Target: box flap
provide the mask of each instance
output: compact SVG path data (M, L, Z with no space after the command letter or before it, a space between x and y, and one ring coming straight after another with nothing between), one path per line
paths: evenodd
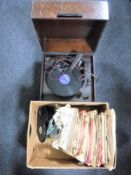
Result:
M76 2L70 2L64 1L66 2L54 1L43 1L37 0L33 2L32 9L32 19L39 37L40 42L41 46L44 51L55 52L66 52L73 51L84 52L88 52L90 53L95 51L98 41L105 25L109 18L108 9L108 3L105 1L98 1Z

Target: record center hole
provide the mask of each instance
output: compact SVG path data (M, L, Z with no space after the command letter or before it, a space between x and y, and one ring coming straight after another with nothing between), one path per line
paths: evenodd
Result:
M41 135L43 130L41 125L39 128L39 134Z

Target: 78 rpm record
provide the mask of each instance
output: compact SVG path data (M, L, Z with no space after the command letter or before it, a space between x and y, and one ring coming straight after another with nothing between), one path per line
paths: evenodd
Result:
M78 76L79 78L81 74L78 70L74 69L72 72L69 68L66 72L62 73L59 69L56 69L51 73L51 77L48 75L47 73L46 78L46 82L48 87L55 95L63 97L67 97L75 95L79 90L81 88L82 82L78 81ZM53 77L53 78L54 79L50 78Z

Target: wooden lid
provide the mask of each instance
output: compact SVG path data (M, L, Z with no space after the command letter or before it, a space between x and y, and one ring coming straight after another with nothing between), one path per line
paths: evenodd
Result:
M73 51L78 52L87 52L92 53L95 51L100 35L101 34L106 22L108 21L109 17L108 7L108 3L105 1L98 1L76 2L71 2L67 1L63 2L59 1L43 1L37 0L33 2L32 9L32 17L41 45L41 46L44 51L53 52L69 52Z

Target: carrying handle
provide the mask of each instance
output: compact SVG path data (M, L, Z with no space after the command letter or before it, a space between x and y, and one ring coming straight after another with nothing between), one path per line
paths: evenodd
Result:
M73 13L75 14L71 13L58 13L57 16L59 18L64 18L62 17L67 18L82 18L82 14L79 14L75 13L77 14Z

